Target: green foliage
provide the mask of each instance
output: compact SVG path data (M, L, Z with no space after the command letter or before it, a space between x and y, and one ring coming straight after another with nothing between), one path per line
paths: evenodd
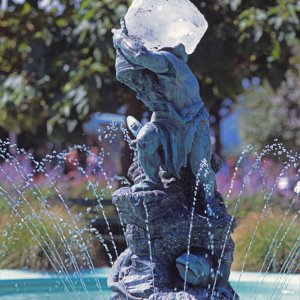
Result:
M98 239L86 229L83 220L78 218L78 214L81 209L77 207L72 207L69 214L63 205L58 202L50 207L49 205L43 205L34 199L32 199L27 195L30 205L23 203L12 210L8 204L8 200L0 196L1 219L0 224L0 268L15 269L27 268L37 270L60 270L62 264L64 264L67 270L75 270L71 260L73 254L79 268L88 268L89 266L87 261L84 257L85 250L87 250L95 264L100 266L106 263L106 258L100 255L103 250ZM85 241L86 248L82 246ZM83 210L80 214L84 214Z
M0 188L0 209L1 213L0 226L0 268L14 268L45 269L52 270L59 269L62 261L68 270L74 270L70 254L73 254L80 268L88 268L87 261L84 256L83 240L94 263L98 266L103 266L108 261L100 242L94 233L90 233L90 220L95 214L108 217L117 216L114 206L106 206L99 213L99 205L96 200L110 198L112 190L105 189L97 179L92 177L88 180L83 176L59 175L59 181L52 185L44 178L33 178L35 186L29 186L19 179L2 180ZM87 210L87 206L78 206L76 200L83 200L94 199L95 203L90 202L91 208ZM65 198L65 204L60 200ZM13 172L17 171L12 168Z
M217 101L222 102L227 97L234 99L242 92L241 79L255 76L265 79L271 83L273 87L278 87L284 77L286 70L292 67L287 59L292 55L291 46L300 35L300 12L294 0L282 1L272 0L264 1L250 0L226 1L215 0L208 3L195 1L208 20L209 29L192 59L192 65L201 80L203 93L211 106Z
M114 80L114 50L112 46L112 39L111 29L118 26L119 18L124 15L130 1L120 0L104 0L100 1L82 0L78 8L72 1L62 0L63 10L56 7L45 10L38 7L37 1L27 1L23 4L16 4L10 0L8 10L0 12L1 35L0 40L0 126L8 130L12 129L17 132L25 130L35 132L37 128L47 128L52 136L64 140L79 136L82 123L92 111L103 110L115 111L121 102L129 101L128 90ZM293 68L289 60L293 43L299 38L299 8L294 0L237 0L233 1L225 0L202 1L194 0L195 5L203 12L209 23L209 29L200 45L190 59L190 65L201 83L201 94L215 119L217 136L221 117L230 111L237 96L243 92L241 79L257 76L269 82L273 88L277 88L283 80L287 70ZM11 87L13 80L18 80L18 85L13 84L17 89ZM223 101L230 97L232 101Z
M112 95L114 91L113 68L114 53L111 41L111 28L115 26L120 16L124 13L126 1L110 1L81 1L80 7L76 7L71 1L60 1L65 7L60 11L55 7L51 10L39 9L36 5L26 2L22 4L16 4L10 1L7 11L0 11L0 25L1 29L0 46L0 105L1 109L0 120L0 126L8 130L12 130L18 133L25 130L33 132L47 122L48 133L64 140L66 132L74 132L86 118L91 111L105 107L103 100L103 95L109 98L107 103L111 103Z
M240 131L242 139L245 143L250 143L254 145L255 149L262 149L269 142L273 143L274 139L281 135L280 129L282 129L278 127L278 117L276 114L276 105L274 105L273 98L275 98L275 94L273 90L269 84L265 83L264 87L257 88L247 94L244 99L242 103L242 113L240 119Z
M244 196L242 197L237 210L235 211L235 207L237 199L235 199L229 202L228 207L228 212L236 217L237 219L242 221L249 213L250 212L257 212L261 211L264 205L264 201L265 201L263 193L256 193L258 194L253 194L250 196Z
M13 74L5 79L0 87L0 95L1 99L0 104L0 126L15 132L19 133L24 130L31 130L34 132L38 127L42 125L42 122L45 118L42 107L44 102L41 100L34 86L24 84L25 79L20 75ZM41 114L39 118L33 117L39 114Z
M297 229L300 225L299 216L297 209L292 208L290 212L286 214L285 205L279 197L272 196L270 203L264 208L266 200L263 193L259 193L241 197L239 207L234 214L236 200L229 202L228 211L237 218L237 227L233 235L233 239L236 245L232 270L240 271L244 265L244 271L252 272L258 272L262 268L264 272L268 271L273 272L279 272L285 261L288 257L299 236ZM247 251L249 252L245 260Z
M242 138L245 143L254 145L256 149L261 150L267 144L272 144L275 138L280 140L288 148L298 151L300 144L300 117L299 112L300 84L299 77L290 71L287 74L285 82L281 84L280 88L275 92L270 85L265 81L262 86L249 88L241 104L242 112L240 120L240 133Z
M263 267L263 271L279 272L285 261L288 257L299 235L297 228L299 228L300 223L296 216L288 216L286 219L283 212L279 210L267 211L267 212L260 222L260 212L250 212L246 218L241 219L235 232L233 237L236 245L233 269L240 271L245 261L245 270L248 271L258 272L262 266L263 262L266 261ZM255 237L253 240L250 251L246 260L245 257L254 232L255 232ZM258 223L260 223L256 230L254 229Z
M59 268L60 261L64 262L70 258L62 237L62 233L65 238L65 242L69 244L71 250L74 255L78 255L81 251L76 243L71 237L77 233L70 219L67 214L62 212L62 207L57 206L48 211L49 215L45 213L41 214L37 218L27 207L26 212L26 216L15 216L3 215L1 219L0 234L0 243L1 247L0 254L1 259L0 268L22 268L27 267L31 269L37 269L41 270ZM54 223L60 226L61 232L52 224ZM84 267L84 261L80 261L79 264ZM4 224L6 220L9 225ZM39 208L35 204L35 209ZM40 214L37 210L35 214ZM88 238L87 234L84 238ZM60 257L56 254L59 253Z
M91 176L87 178L79 175L73 177L70 173L67 175L61 175L58 181L52 185L47 180L40 178L41 183L37 183L37 187L27 187L22 191L24 199L25 199L31 203L35 203L42 200L44 198L51 203L57 203L58 198L57 191L58 191L62 198L65 199L68 204L70 200L96 199L111 199L114 190L106 188L106 182L100 182L99 178ZM21 196L18 190L16 189L22 187L21 183L17 183L14 187L9 180L15 180L15 184L18 179L12 179L8 180L2 179L0 189L0 196L2 195L5 188L6 193L15 199ZM3 198L0 202L0 211L6 211L9 206Z
M299 18L300 13L299 8L293 0L284 1L274 0L261 1L257 0L214 0L212 1L193 1L205 16L209 24L208 30L196 51L191 57L190 63L201 84L201 95L209 109L209 113L213 116L217 153L220 149L219 138L219 128L220 120L234 108L239 95L243 94L242 79L247 78L258 77L267 82L276 90L284 79L286 71L294 68L289 59L293 54L291 45L299 40L300 32Z

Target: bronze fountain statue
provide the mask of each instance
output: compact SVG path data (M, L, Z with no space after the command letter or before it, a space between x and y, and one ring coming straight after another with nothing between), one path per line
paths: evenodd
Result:
M207 22L189 0L160 0L156 2L145 0L135 0L121 23L121 29L114 31L114 45L117 52L116 67L117 79L136 92L137 98L143 102L152 113L151 121L142 126L134 117L128 117L128 126L136 138L131 143L136 150L136 158L129 170L129 177L134 185L116 191L113 196L113 202L118 208L122 220L126 225L126 238L128 249L122 253L115 263L107 283L114 292L111 299L233 299L239 298L228 282L234 249L234 244L230 236L235 227L235 219L228 215L222 197L217 191L215 176L222 164L220 159L212 153L209 129L209 116L200 95L199 83L187 64L188 57L187 50L191 53L207 30ZM183 25L179 34L170 24L171 18ZM154 14L161 17L152 28ZM163 29L158 29L161 22L167 22ZM170 17L163 14L163 10L170 11ZM179 12L184 8L183 20ZM165 28L168 32L161 33Z

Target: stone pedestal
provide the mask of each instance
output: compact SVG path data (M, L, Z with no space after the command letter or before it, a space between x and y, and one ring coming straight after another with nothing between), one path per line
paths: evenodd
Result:
M217 192L214 207L217 216L207 218L202 208L202 198L201 193L197 196L190 240L191 213L193 206L193 193L187 193L187 185L174 181L164 181L165 187L161 190L136 192L132 192L130 188L123 188L115 192L113 196L113 203L118 207L121 218L126 226L126 239L129 247L118 259L114 265L111 275L108 280L108 284L114 292L112 299L198 299L233 299L234 293L228 281L233 256L234 244L230 236L235 226L235 220L227 214L222 198ZM218 273L214 290L216 294L211 298L211 292L214 285L217 269ZM186 275L186 260L190 263ZM186 285L184 294L184 278L186 278ZM189 254L187 254L189 239L190 241ZM222 256L220 267L219 260ZM236 294L235 299L239 299Z

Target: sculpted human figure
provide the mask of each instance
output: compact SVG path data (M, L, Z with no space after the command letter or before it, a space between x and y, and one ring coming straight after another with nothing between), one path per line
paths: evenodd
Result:
M137 136L135 142L138 158L146 177L144 181L132 187L134 191L145 190L151 190L163 186L159 174L160 167L180 180L182 168L189 167L202 186L205 196L205 203L209 206L215 194L215 174L211 167L212 151L209 128L208 114L200 97L200 89L198 81L187 64L188 55L186 54L185 47L181 44L173 48L165 48L155 51L148 50L134 37L129 35L124 21L121 21L121 29L114 32L114 45L117 50L117 59L116 63L117 79L127 85L137 93L137 98L143 102L153 113L151 121L139 129L135 129Z

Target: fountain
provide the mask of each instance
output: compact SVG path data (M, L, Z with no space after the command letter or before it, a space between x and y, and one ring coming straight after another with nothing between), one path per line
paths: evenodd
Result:
M117 53L116 64L117 78L136 92L138 97L153 113L151 121L143 126L133 117L129 117L128 126L136 138L131 144L136 150L136 159L129 171L129 176L134 186L120 189L114 193L113 200L126 227L127 250L120 255L113 267L107 285L116 293L110 299L240 299L228 281L233 258L234 244L230 236L235 227L235 219L228 215L222 197L217 191L215 176L222 164L219 158L213 154L210 140L208 114L200 97L198 81L187 65L188 54L194 50L207 29L207 24L203 16L190 1L160 1L154 5L151 1L134 1L121 24L121 30L114 30L114 43Z
M114 43L117 50L117 78L137 92L138 98L146 104L153 113L151 121L143 126L133 117L127 118L128 126L135 138L132 142L125 128L112 123L101 138L111 144L120 130L135 153L134 161L128 172L129 179L117 178L122 188L115 192L113 186L116 178L105 169L104 161L109 151L102 148L98 155L84 145L78 145L60 153L50 153L40 162L36 162L33 156L6 141L0 140L0 160L5 163L0 165L0 197L5 200L11 212L18 220L11 230L3 230L4 242L0 246L0 264L5 257L7 245L14 239L13 231L24 227L49 264L54 273L11 271L0 270L0 300L51 299L198 299L224 300L231 299L274 299L293 300L297 299L299 277L289 275L299 271L299 235L294 239L276 274L268 274L288 235L295 227L299 211L290 216L291 212L300 195L299 174L299 154L288 151L277 141L258 154L251 146L243 152L236 165L225 201L217 189L216 176L222 165L221 160L211 152L208 125L208 115L200 98L198 84L186 63L187 55L192 53L207 29L207 23L199 11L187 0L161 0L157 1L135 0L121 23L121 29L114 32ZM75 148L92 158L86 170L77 158L71 162L81 177L86 179L89 195L96 199L96 213L101 216L107 232L105 237L88 223L82 223L82 213L74 216L59 185L63 178L62 171L69 155ZM246 273L246 266L260 229L271 209L270 204L274 193L281 180L295 171L298 182L290 195L292 199L286 208L271 237L265 257L258 273ZM234 250L234 245L231 235L236 225L236 218L248 185L257 185L257 189L263 192L263 206L255 222L239 272L230 273ZM121 255L103 203L106 191L114 191L113 200L116 207L128 247ZM92 236L102 246L112 267L108 269L96 269L87 245ZM276 156L283 163L271 184L267 182L262 165L266 156ZM255 159L252 164L246 169L236 195L232 195L244 160L250 152ZM51 210L52 198L61 203L66 215L58 219ZM35 181L41 173L53 194L43 192L43 187ZM35 167L30 170L17 159L18 154L22 156ZM92 177L99 171L105 183L103 187ZM49 219L56 234L54 239L43 218ZM28 193L36 198L38 207L28 200ZM63 251L56 246L57 239L63 246ZM256 173L258 179L253 184L252 177ZM87 215L93 210L88 206ZM227 213L228 205L232 216Z

